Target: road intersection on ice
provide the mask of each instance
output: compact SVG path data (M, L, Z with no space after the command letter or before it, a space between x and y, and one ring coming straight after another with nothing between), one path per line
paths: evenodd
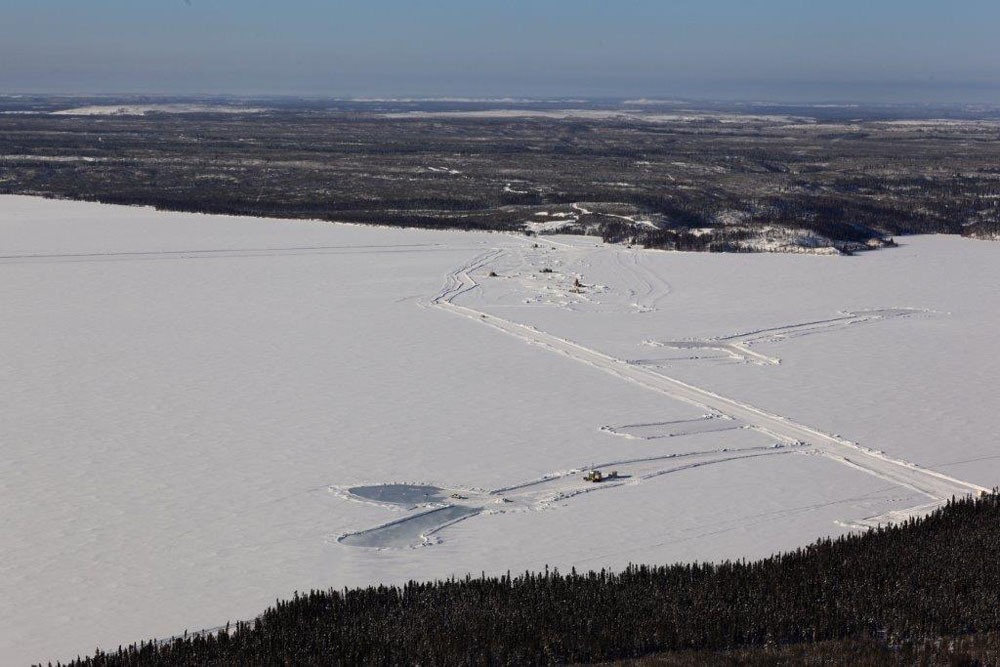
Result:
M750 405L666 375L655 360L623 360L537 328L456 303L456 299L480 287L471 274L501 263L511 248L495 248L479 254L447 275L444 288L425 305L470 319L668 397L706 410L702 418L601 428L609 434L642 440L748 430L760 435L761 442L728 447L723 437L718 447L628 459L593 462L490 491L464 487L443 488L417 484L392 484L330 489L340 497L406 511L406 515L388 523L338 536L336 541L347 546L378 548L405 548L434 544L441 530L461 520L480 515L543 509L585 493L617 488L696 467L795 454L820 456L925 496L929 502L842 525L853 528L867 528L926 514L954 497L987 492L987 488L944 475ZM750 349L754 343L833 331L861 323L932 314L924 309L891 308L842 313L836 317L703 340L661 342L645 341L649 345L685 349L715 349L743 362L776 366L781 361ZM644 287L630 291L640 312L652 309L670 290L668 283L638 263L635 251L615 248L617 264ZM584 481L583 471L599 468L618 472L617 478L599 483ZM581 248L542 238L538 239L552 251L558 245L572 252Z

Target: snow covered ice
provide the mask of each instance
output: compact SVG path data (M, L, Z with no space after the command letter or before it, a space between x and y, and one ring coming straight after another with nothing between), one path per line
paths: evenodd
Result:
M150 209L0 196L0 370L4 379L0 415L0 662L46 661L249 618L292 591L528 569L621 567L631 562L752 558L929 509L949 497L994 487L1000 479L995 437L1000 359L991 352L1000 321L998 245L953 237L903 237L901 247L853 257L669 253L606 245L592 238L416 230L157 212ZM583 481L593 467L618 471L620 478L599 484Z

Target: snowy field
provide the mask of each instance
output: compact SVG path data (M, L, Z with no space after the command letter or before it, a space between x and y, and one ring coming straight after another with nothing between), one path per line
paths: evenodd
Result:
M90 116L139 116L151 113L260 113L266 109L251 107L244 107L229 105L191 104L173 103L175 104L109 105L94 105L79 107L50 112L55 115Z
M631 562L754 558L931 508L946 498L1000 485L1000 453L996 446L1000 358L992 352L1000 321L1000 245L951 237L905 237L900 248L851 257L667 253L601 245L592 239L396 229L185 214L10 196L0 197L0 480L0 663L45 661L250 617L296 590L543 568L620 568ZM619 476L599 485L582 480L592 465Z

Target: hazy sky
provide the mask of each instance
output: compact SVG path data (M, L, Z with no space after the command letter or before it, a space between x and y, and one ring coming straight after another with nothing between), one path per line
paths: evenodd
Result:
M31 0L0 0L0 92L312 94L339 97L379 95L686 96L796 100L926 101L1000 102L1000 0L471 0Z

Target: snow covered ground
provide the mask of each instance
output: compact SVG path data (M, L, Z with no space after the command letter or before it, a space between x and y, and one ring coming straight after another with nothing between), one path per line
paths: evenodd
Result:
M944 498L1000 484L1000 458L995 441L1000 358L990 353L1000 319L998 246L954 237L910 237L898 248L852 257L668 253L607 246L584 237L543 237L383 228L186 214L9 196L0 198L0 396L0 663L55 659L249 617L291 591L544 567L619 568L630 562L756 557L931 507ZM582 480L593 465L619 476L600 485Z
M532 109L486 109L488 110L408 111L383 113L384 118L544 118L567 119L573 118L607 120L614 119L643 122L697 122L710 121L724 123L769 122L776 123L807 122L809 119L796 116L689 111L678 113L661 113L632 110L604 109L560 109L554 110Z
M53 115L100 116L139 116L151 113L259 113L266 110L261 108L228 105L172 103L164 104L93 105L66 109L51 112Z

